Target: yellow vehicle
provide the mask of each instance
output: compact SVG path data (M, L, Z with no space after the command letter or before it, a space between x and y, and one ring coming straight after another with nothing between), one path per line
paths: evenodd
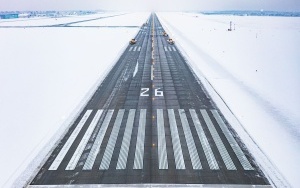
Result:
M136 39L131 39L130 42L131 46L132 45L136 43Z
M172 45L173 43L174 45L174 39L173 41L170 37L167 41L168 43Z

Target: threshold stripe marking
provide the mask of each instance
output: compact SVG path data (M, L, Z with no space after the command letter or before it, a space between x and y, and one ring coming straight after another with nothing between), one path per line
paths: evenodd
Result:
M135 109L131 109L129 110L129 114L127 120L127 121L123 138L120 152L118 160L116 169L126 169L126 165L128 156L128 153L130 145L132 132L135 115L136 110Z
M65 156L70 148L72 144L78 135L80 131L90 115L92 111L93 110L87 110L86 112L74 130L63 147L60 151L59 153L48 170L57 170L57 169Z
M115 110L108 110L108 111L99 131L96 138L94 143L89 154L87 159L83 167L83 170L91 170L93 166L95 160L100 150L100 147L102 143L104 137L108 126L109 124L114 111Z
M135 76L138 71L138 59L137 61L133 75L134 78Z
M141 51L141 47L140 48L139 46L138 51Z
M168 51L166 46L165 48L164 46L165 51Z
M189 124L187 119L186 114L184 109L178 109L182 125L185 137L187 143L188 149L190 156L193 168L194 169L202 169L202 167L198 153L196 147Z
M159 169L168 169L168 163L167 158L166 145L164 125L163 109L157 109L157 122L158 146L158 153Z
M218 164L215 158L204 131L196 113L197 112L193 109L189 109L195 127L203 149L206 157L207 158L210 169L214 170L218 170L219 168Z
M172 142L174 155L176 167L176 169L185 169L185 165L183 156L182 151L182 149L178 132L175 116L174 111L173 109L168 109L168 114L170 126Z
M76 150L68 164L66 168L66 170L73 170L75 169L78 162L85 148L85 147L89 140L102 114L103 110L98 110L95 116L92 121L83 137L78 146Z
M216 120L223 132L225 136L232 148L240 162L245 170L254 170L254 168L253 168L248 160L241 149L236 141L233 137L231 133L230 132L222 119L217 111L218 110L211 110L212 113Z
M133 47L130 47L129 51L132 51Z
M124 109L120 109L117 115L112 131L109 138L108 143L103 156L99 169L101 170L105 170L108 169L111 161L111 157L112 157L115 145L119 132L123 117L125 111Z
M174 47L171 48L175 51L176 51L176 48Z
M137 47L134 47L133 51L136 51Z
M236 168L231 158L222 141L209 116L206 110L202 109L203 110L200 110L202 115L212 136L214 141L215 142L221 156L225 164L227 169L230 170L236 170Z
M134 163L133 169L141 169L143 168L143 164L144 148L145 129L146 119L146 109L141 109L140 112L139 124L138 131L137 139L136 144L135 154Z
M171 47L168 47L169 51L172 51Z

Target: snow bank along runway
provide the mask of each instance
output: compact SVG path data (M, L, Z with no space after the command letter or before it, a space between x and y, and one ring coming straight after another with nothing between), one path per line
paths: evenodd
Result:
M207 94L199 81L195 76L175 45L171 45L167 41L168 37L163 36L163 29L155 14L152 14L145 25L141 28L136 37L137 43L133 45L129 45L116 64L99 87L70 129L58 144L28 187L40 187L52 185L63 185L70 184L79 185L88 184L92 185L101 184L183 184L221 184L225 186L240 185L247 187L254 185L269 187L269 183L240 139L231 128L221 113Z

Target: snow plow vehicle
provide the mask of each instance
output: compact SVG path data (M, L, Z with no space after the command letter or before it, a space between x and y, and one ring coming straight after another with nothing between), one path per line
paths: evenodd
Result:
M131 39L130 42L131 46L132 45L136 43L136 39Z
M170 44L173 45L174 44L174 40L170 38L166 41Z

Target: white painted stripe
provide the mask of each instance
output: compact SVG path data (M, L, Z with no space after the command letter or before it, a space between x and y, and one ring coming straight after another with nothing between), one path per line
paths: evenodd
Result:
M133 50L134 51L136 51L137 47L135 46Z
M133 47L130 47L129 51L132 51Z
M145 129L146 119L146 109L141 109L140 112L139 125L137 138L136 145L135 156L133 169L141 169L143 168L143 164L144 148Z
M165 51L168 51L166 46L165 48L164 46Z
M154 76L154 68L152 64L151 66L151 80L153 80Z
M203 110L200 110L203 117L213 138L214 142L215 142L221 156L225 164L227 169L230 170L236 170L236 168L231 158L222 141L209 116L205 109L201 109Z
M218 170L219 168L219 167L215 158L204 131L196 113L197 112L193 109L191 109L189 110L194 124L199 138L203 149L206 157L207 158L210 169L214 170Z
M103 157L99 168L100 170L104 170L108 169L111 161L111 157L112 157L115 145L119 132L123 117L125 111L124 109L120 109L118 113L109 139Z
M158 143L158 153L159 169L168 169L167 153L166 146L165 131L164 124L163 109L157 109L157 125Z
M95 116L92 121L83 137L78 146L76 150L68 164L66 168L66 170L74 170L84 150L87 143L88 143L89 139L93 132L100 118L103 111L104 110L98 110Z
M138 51L141 51L141 47L140 48L139 46Z
M169 51L172 51L171 47L168 47Z
M135 114L136 110L135 109L131 109L129 110L129 114L128 116L125 130L123 138L120 152L118 160L116 169L125 169L126 167L128 155L129 147L130 147L131 137L133 126Z
M219 125L223 132L225 136L232 148L239 160L245 170L254 170L254 168L253 168L248 160L241 149L236 141L233 137L229 130L222 119L217 111L218 110L211 110L212 113Z
M48 170L57 170L57 169L65 156L70 148L72 144L78 135L80 131L84 125L90 115L92 111L93 110L87 110L86 112L74 130L63 147L60 151L59 153L51 165Z
M195 143L192 135L188 121L185 113L184 109L178 109L178 110L180 117L184 133L188 148L189 153L191 160L193 168L194 169L202 169L202 166L200 160Z
M135 76L138 71L138 59L137 61L133 75L134 78Z
M95 160L100 150L100 147L102 143L104 137L108 126L109 124L114 111L115 110L108 110L108 111L99 131L96 138L94 143L89 154L87 159L83 167L83 170L91 170L93 166Z
M174 155L176 167L176 169L185 169L185 165L183 156L182 151L182 149L178 132L177 125L175 117L174 110L172 109L168 109L168 114L170 126L172 142Z
M173 51L176 51L176 48L174 47L172 47Z

